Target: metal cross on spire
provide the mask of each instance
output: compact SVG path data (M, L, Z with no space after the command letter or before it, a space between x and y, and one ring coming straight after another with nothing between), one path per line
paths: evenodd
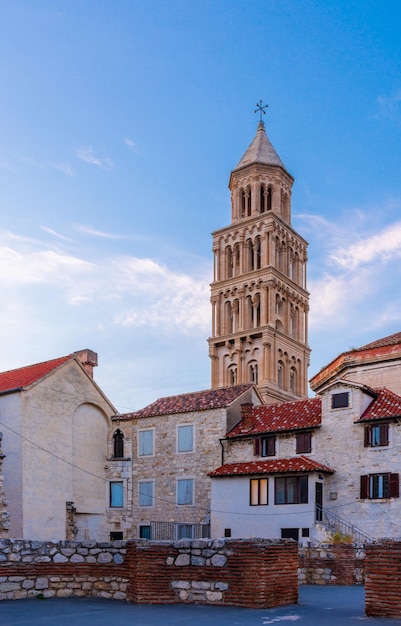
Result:
M267 112L264 110L268 108L268 106L267 104L263 105L263 103L261 99L256 105L257 108L255 109L254 113L257 113L259 110L260 116L260 123L262 120L262 115L263 115Z

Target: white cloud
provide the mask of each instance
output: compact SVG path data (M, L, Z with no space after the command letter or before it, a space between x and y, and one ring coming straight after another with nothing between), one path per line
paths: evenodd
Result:
M362 265L374 262L386 262L392 260L401 256L401 222L398 222L369 237L361 238L356 242L347 247L332 252L331 257L336 262L342 267L346 269L355 270Z
M70 239L69 238L58 233L54 230L45 226L41 226L40 228L44 231L62 240L66 241L70 241Z
M401 121L401 89L399 89L390 95L380 95L377 100L379 107L379 112L377 117L390 119L394 121Z
M95 155L92 147L81 147L76 150L76 156L81 160L85 162L90 164L95 165L103 170L110 171L114 168L114 164L109 157L100 157Z
M124 140L123 140L125 144L129 149L130 150L136 154L139 154L139 151L136 144L132 140L128 138L124 138Z
M81 225L77 225L77 229L81 232L95 237L105 238L109 239L116 240L126 239L127 237L123 235L118 235L102 231Z

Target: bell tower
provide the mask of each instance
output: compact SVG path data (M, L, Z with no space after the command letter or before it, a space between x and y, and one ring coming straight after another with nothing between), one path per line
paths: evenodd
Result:
M285 167L266 134L262 116L266 107L259 103L260 119L254 139L231 174L229 184L231 195L231 224L213 233L214 277L211 284L212 334L208 341L211 361L211 387L216 388L250 382L257 384L264 401L270 403L307 398L308 370L310 351L308 344L308 323L309 295L306 288L307 242L291 227L291 193L294 180Z

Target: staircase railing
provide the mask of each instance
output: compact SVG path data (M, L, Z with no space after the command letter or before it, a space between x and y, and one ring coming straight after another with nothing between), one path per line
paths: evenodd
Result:
M320 523L325 527L332 532L338 532L343 536L347 535L352 537L354 541L357 541L363 543L371 543L375 539L354 525L346 521L336 514L320 505L316 505L316 522Z

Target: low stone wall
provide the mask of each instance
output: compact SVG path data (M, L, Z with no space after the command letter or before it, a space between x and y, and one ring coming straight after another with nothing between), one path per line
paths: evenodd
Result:
M321 544L317 546L300 547L299 552L299 584L338 585L345 585L364 584L365 574L365 544Z
M365 611L368 616L390 617L399 618L401 614L401 541L384 541L366 545L366 570L365 593Z
M172 542L157 542L142 540L109 543L75 542L40 542L20 540L0 540L0 599L16 599L38 596L44 597L93 596L126 600L143 604L159 604L185 602L264 608L296 603L298 599L298 545L290 540L211 540L201 539Z
M47 542L0 539L0 600L9 599L19 599L38 596L46 598L76 596L90 596L119 599L125 599L128 582L125 564L126 546L125 542L104 543L86 542Z

